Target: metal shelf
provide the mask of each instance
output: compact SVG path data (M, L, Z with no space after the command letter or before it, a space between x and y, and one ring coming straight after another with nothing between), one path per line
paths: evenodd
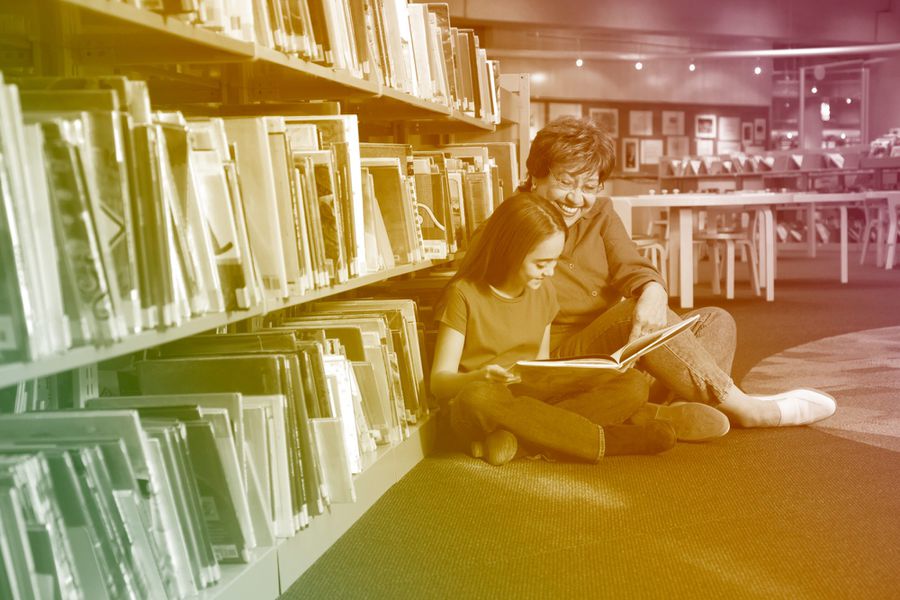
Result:
M274 302L269 300L262 306L245 311L205 315L164 330L148 330L127 337L121 341L103 347L89 346L74 348L60 355L41 359L33 362L17 362L0 366L0 388L13 385L18 382L46 376L140 351L208 331L250 318L332 296L363 287L395 277L426 269L441 263L429 260L355 278L332 287L313 290L306 294Z

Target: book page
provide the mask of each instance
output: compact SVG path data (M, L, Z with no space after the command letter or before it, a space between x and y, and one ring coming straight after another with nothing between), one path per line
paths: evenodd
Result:
M647 334L627 344L613 354L612 357L623 367L632 363L645 354L657 348L674 336L692 326L699 317L699 314L675 324L659 330Z

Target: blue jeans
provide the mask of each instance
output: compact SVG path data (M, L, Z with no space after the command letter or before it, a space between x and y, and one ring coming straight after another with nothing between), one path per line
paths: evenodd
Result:
M649 388L646 378L632 369L589 390L540 400L530 396L515 394L513 389L499 383L477 382L467 384L449 404L450 425L456 435L467 441L480 440L496 429L506 429L532 449L554 456L560 455L594 463L603 457L605 449L603 425L620 424L637 412L646 402Z
M733 317L725 310L713 306L686 313L685 318L697 314L701 317L689 330L678 335L662 347L648 354L638 363L638 367L654 378L650 397L653 402L671 401L674 396L686 401L700 402L716 406L734 383L730 375L736 344L736 327ZM555 358L588 354L610 354L625 344L631 331L635 300L627 299L622 301L582 328L569 332L551 353ZM667 323L672 324L683 319L669 309Z

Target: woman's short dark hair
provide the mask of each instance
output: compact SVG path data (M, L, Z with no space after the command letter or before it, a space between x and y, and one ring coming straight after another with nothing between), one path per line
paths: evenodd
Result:
M598 173L601 182L606 180L614 169L616 162L615 142L607 132L590 120L571 116L564 116L553 120L540 130L532 142L526 162L529 179L547 177L552 165L583 165L575 173Z
M549 202L533 192L519 192L503 201L477 230L453 280L463 278L477 284L501 286L511 274L518 270L528 254L540 243L555 233L566 233L567 227L558 210Z

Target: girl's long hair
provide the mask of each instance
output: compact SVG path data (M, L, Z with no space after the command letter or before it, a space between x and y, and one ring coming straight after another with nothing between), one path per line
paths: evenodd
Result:
M567 233L567 227L558 210L549 202L533 192L519 192L506 199L476 231L457 272L451 280L464 279L479 285L501 286L519 269L528 254L540 243L557 232Z

